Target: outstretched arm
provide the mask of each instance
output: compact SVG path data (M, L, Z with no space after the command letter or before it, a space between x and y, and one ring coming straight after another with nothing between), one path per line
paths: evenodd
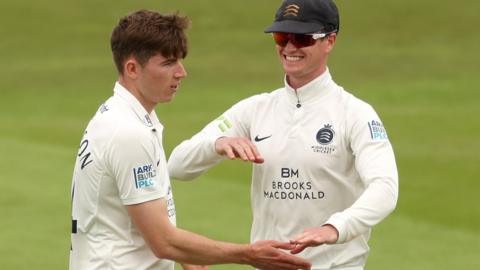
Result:
M162 199L158 199L139 204L127 206L128 211L134 222L155 255L160 258L174 260L181 263L204 265L233 263L240 264L248 264L260 269L290 269L294 270L299 269L310 269L310 264L306 261L281 251L280 249L288 250L292 248L291 244L275 241L261 241L251 244L236 244L212 240L197 234L177 228L171 224L168 218L165 201Z
M236 104L216 119L212 121L199 132L190 139L184 141L173 150L168 161L169 175L173 178L181 180L190 180L195 178L215 165L226 158L234 159L237 158L246 161L250 161L260 163L263 161L256 148L250 140L250 126L252 117L255 115L255 105L260 97L254 96Z

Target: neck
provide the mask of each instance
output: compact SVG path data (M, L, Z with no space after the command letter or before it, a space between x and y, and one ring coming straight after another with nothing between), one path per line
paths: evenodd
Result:
M147 101L147 99L141 92L139 88L134 81L128 79L123 76L119 76L118 81L119 83L137 99L145 110L150 114L154 109L156 105Z
M290 75L286 74L286 78L287 82L290 86L291 87L296 90L304 86L323 74L327 70L326 66L321 67L323 68L318 69L318 71L313 73L311 73L308 75L302 76Z

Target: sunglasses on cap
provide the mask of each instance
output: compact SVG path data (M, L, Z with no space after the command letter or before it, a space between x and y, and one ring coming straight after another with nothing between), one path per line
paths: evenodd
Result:
M300 48L311 46L315 44L316 40L323 38L336 31L332 31L326 33L304 34L287 33L281 32L274 32L272 33L276 44L282 47L284 47L288 44L289 40L295 47L299 49Z

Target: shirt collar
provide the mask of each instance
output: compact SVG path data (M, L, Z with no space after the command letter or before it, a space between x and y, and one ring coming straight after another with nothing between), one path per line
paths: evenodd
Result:
M297 89L296 90L289 85L287 81L287 76L284 77L285 90L289 100L290 100L296 104L299 103L303 105L308 104L314 102L328 94L332 89L330 86L333 82L331 75L328 68L321 75L316 78L305 85Z
M137 99L124 87L117 81L114 87L114 96L118 97L123 101L128 104L128 105L133 111L144 125L148 127L152 127L161 125L158 119L154 110L149 114Z

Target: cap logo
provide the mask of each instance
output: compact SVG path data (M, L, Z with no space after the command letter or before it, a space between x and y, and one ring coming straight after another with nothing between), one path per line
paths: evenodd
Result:
M297 5L292 4L287 6L286 7L284 13L284 17L289 16L293 16L297 18L300 7Z

